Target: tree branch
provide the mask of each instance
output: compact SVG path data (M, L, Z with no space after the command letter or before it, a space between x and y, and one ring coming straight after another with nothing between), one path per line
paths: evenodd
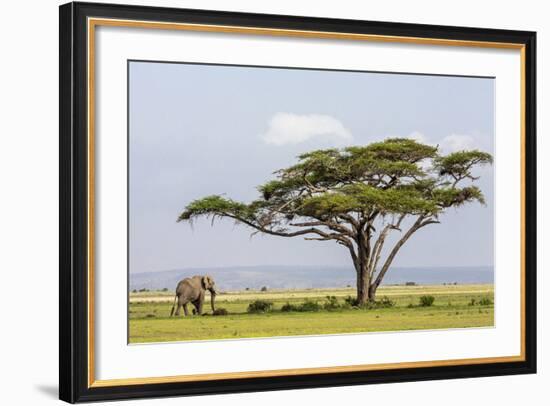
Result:
M398 251L414 232L420 228L422 221L426 218L422 215L420 215L410 228L396 244L388 256L382 268L378 274L374 283L373 284L373 288L375 289L379 286L390 266Z

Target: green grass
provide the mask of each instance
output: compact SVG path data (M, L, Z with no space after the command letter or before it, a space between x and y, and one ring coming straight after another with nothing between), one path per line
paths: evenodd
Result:
M337 297L341 304L346 296L354 296L354 289L320 289L260 292L256 291L229 292L218 295L216 302L217 308L226 308L230 315L213 317L213 315L169 317L173 301L173 292L146 292L130 294L130 318L129 327L131 343L241 338L366 332L494 326L494 291L492 285L434 285L430 286L397 286L381 287L377 294L378 300L385 296L395 302L395 307L366 310L352 308L332 311L283 313L279 310L285 303L300 304L306 299L324 303L328 295ZM248 303L258 299L274 302L273 312L262 314L247 314ZM419 307L419 298L424 295L435 296L434 305L427 307ZM204 309L209 311L209 297ZM490 304L477 304L482 299L490 299L481 302ZM471 305L473 299L477 305Z

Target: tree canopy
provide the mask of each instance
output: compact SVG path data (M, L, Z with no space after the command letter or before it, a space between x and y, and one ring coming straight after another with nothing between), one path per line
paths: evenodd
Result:
M258 187L260 196L252 202L242 203L220 195L212 195L190 202L178 217L178 221L190 221L198 217L226 217L248 226L258 232L284 237L304 236L308 240L333 240L349 249L358 277L358 301L372 300L376 290L398 250L415 231L429 224L439 223L439 215L450 207L458 207L471 202L486 203L481 190L473 184L477 179L473 173L475 167L492 163L492 155L478 150L462 151L440 156L437 146L426 145L411 139L391 138L364 146L353 146L341 149L316 150L300 155L297 164L274 172L275 178ZM378 267L381 253L387 234L395 229L403 235L380 268ZM404 231L399 227L407 216L416 219L408 230Z

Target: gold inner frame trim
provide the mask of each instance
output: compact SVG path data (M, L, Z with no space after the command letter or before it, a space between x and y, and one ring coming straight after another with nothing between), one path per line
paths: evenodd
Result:
M88 272L87 276L88 288L88 388L168 383L232 379L257 378L336 373L387 370L402 368L417 368L515 362L525 361L525 203L525 144L526 140L525 105L525 45L516 43L460 40L348 33L234 26L161 22L100 18L89 18L87 30L88 58L87 64L88 96ZM99 380L95 380L95 336L94 332L95 320L94 314L95 284L94 272L95 212L95 89L95 28L98 26L122 27L190 31L307 38L347 40L439 46L451 46L489 48L519 50L521 70L520 81L521 91L520 134L521 144L520 157L521 173L521 234L520 305L520 332L521 346L519 355L511 356L391 363L290 369L202 374Z

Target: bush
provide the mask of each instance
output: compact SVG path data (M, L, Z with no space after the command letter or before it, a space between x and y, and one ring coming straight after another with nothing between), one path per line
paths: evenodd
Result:
M395 306L395 302L391 300L386 296L384 296L381 300L377 301L370 301L361 306L362 309L366 309L368 310L373 309L390 308Z
M481 306L488 306L493 304L493 302L490 298L486 297L481 299L480 299L478 303Z
M425 307L427 307L432 306L435 300L435 297L430 295L424 295L419 298L419 300L420 306Z
M405 282L405 286L416 286L416 283L412 281L408 281L410 282Z
M281 307L281 312L314 312L319 311L324 307L319 304L310 300L307 300L299 305L291 304L288 302Z
M224 308L218 308L213 311L213 316L223 316L228 315L228 311Z
M299 307L299 311L304 312L315 312L321 310L322 306L315 302L308 299L306 301L302 303Z
M336 310L341 308L342 307L339 303L337 298L334 296L326 296L327 301L323 304L323 308L328 311Z
M344 300L344 301L348 306L353 307L357 306L357 302L356 298L350 297L352 296L347 296Z
M269 312L272 310L273 304L272 302L261 300L254 300L256 301L252 302L248 305L247 312L250 313L264 313Z
M260 289L261 292L265 292L269 289L265 286L264 286Z
M386 296L382 297L382 299L377 301L369 301L363 305L359 305L356 298L349 296L344 299L345 304L341 307L348 307L346 308L352 307L370 310L371 309L377 309L395 307L395 302L391 300Z
M169 289L165 287L161 290L164 292L167 292L168 290Z
M471 298L470 303L469 301L468 306L474 306L476 305L476 301L475 298Z
M282 306L281 309L282 312L288 312L299 311L298 306L291 304L288 302Z

